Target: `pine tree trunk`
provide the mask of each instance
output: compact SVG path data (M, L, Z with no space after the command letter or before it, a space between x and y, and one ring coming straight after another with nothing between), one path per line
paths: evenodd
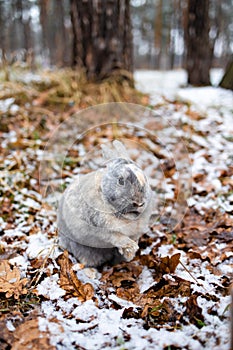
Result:
M189 0L188 5L187 34L186 32L187 58L187 63L186 61L188 76L188 83L194 85L201 86L210 85L210 81L209 72L210 71L212 58L209 37L209 16L208 12L209 8L209 0Z
M233 59L228 65L226 69L226 71L219 85L221 87L227 89L233 90Z
M84 69L89 80L100 80L106 78L115 74L120 77L132 79L132 63L132 36L131 31L130 8L129 0L70 0L71 6L71 17L73 32L73 65Z

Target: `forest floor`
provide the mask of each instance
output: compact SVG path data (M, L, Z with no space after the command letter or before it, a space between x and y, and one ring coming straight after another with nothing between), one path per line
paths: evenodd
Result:
M119 90L113 82L103 83L97 88L70 72L52 72L32 73L26 70L10 71L10 81L5 81L2 75L0 85L0 236L0 349L9 350L40 349L82 349L86 350L111 349L119 350L174 349L215 349L228 350L230 346L230 286L233 280L233 114L232 92L213 87L199 88L179 88L185 81L184 72L136 72L138 87L151 96L136 93L126 86ZM57 203L62 192L75 176L84 174L101 166L100 144L115 138L121 139L126 145L133 160L143 168L148 177L157 199L148 233L142 236L139 243L140 249L133 261L113 266L106 265L98 269L85 268L66 252L60 250L57 243L56 214Z

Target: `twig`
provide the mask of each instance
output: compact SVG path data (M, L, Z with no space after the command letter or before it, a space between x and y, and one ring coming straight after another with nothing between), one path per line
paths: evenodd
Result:
M181 261L181 259L179 262L181 265L185 270L193 279L197 284L202 286L205 290L205 291L209 292L205 287L205 286L198 281L191 273L187 268Z
M34 289L37 285L41 277L44 272L44 269L47 262L52 253L57 245L58 244L54 243L49 250L49 251L45 258L44 258L42 266L39 268L36 274L31 281L28 289L30 290ZM43 250L42 251L38 253L38 257L40 255Z

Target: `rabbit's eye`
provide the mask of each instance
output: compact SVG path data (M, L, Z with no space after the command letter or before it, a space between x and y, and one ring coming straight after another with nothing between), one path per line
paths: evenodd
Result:
M118 178L118 181L119 185L123 186L124 184L124 178L122 176Z

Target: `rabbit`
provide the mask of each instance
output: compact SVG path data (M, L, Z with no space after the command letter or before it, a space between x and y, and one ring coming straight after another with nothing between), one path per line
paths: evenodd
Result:
M105 167L84 175L81 175L66 189L61 198L58 209L58 229L59 243L62 248L66 249L76 257L79 262L86 266L93 267L97 267L102 265L107 262L114 264L124 261L129 261L133 259L138 249L138 241L141 235L148 230L148 225L152 210L152 191L145 175L141 169L130 159L124 146L120 141L116 140L113 143L114 150L109 149L106 145L102 145L103 154L105 158L111 158L105 163Z

